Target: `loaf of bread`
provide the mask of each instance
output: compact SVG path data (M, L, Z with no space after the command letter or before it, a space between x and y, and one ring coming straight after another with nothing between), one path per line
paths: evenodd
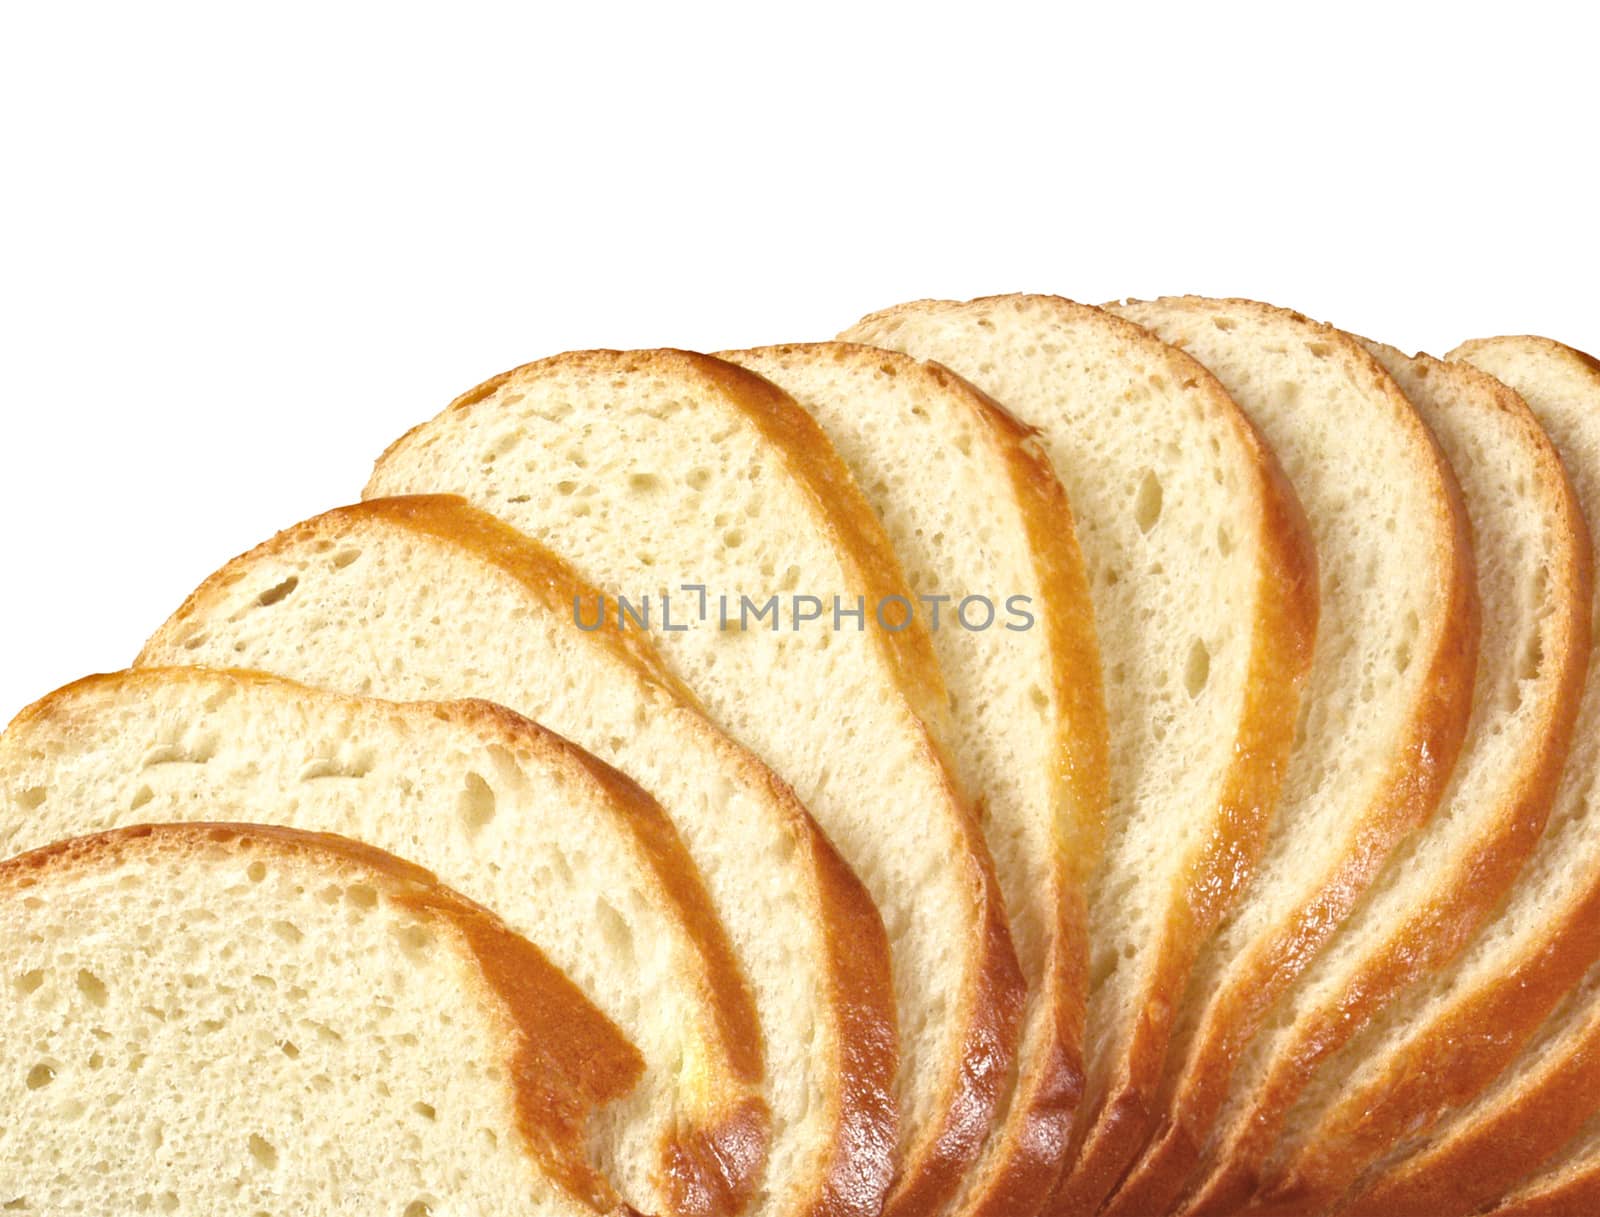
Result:
M881 524L816 422L770 382L724 361L674 350L567 354L519 368L481 385L392 445L378 463L365 494L457 493L554 551L600 589L634 603L671 597L679 628L651 633L667 665L705 705L714 721L768 762L795 790L872 894L889 934L900 1034L898 1175L884 1212L895 1217L934 1211L956 1192L982 1146L1013 1061L1020 1028L1023 987L992 862L977 821L949 766L948 704L926 622L900 609L914 600Z
M735 1185L714 1196L686 1170L658 1174L648 1153L619 1164L625 1194L651 1195L663 1211L737 1208L760 1214L874 1213L888 1184L895 1127L891 1088L896 1057L887 949L882 925L864 891L787 788L750 754L715 731L638 633L575 628L574 604L593 605L595 593L542 548L457 498L377 501L331 512L290 529L221 568L149 640L139 664L239 663L329 688L402 700L480 696L527 714L614 765L653 794L693 857L752 989L765 1055L763 1090L772 1128L765 1172L747 1140L701 1141ZM583 922L587 934L615 932L602 916ZM684 1058L688 1080L699 1078L699 1062Z
M1090 307L1048 295L905 303L868 316L835 340L724 352L592 351L557 355L487 381L389 447L358 503L299 523L221 567L153 634L132 670L84 679L28 707L0 740L0 1202L6 1212L735 1217L1595 1217L1600 1202L1600 585L1600 363L1546 338L1497 338L1417 357L1255 301L1181 297Z
M67 841L0 863L0 1111L0 1208L38 1214L369 1212L419 1217L433 1213L568 1217L615 1212L618 1198L586 1158L586 1125L592 1114L631 1091L643 1068L638 1052L535 948L423 869L348 839L258 826L144 826Z

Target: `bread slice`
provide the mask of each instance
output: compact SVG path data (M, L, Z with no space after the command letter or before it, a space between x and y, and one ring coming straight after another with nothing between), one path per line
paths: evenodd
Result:
M248 1212L423 1214L437 1212L565 1217L614 1211L617 1196L584 1157L584 1125L594 1111L632 1089L643 1067L638 1053L533 946L421 868L347 839L246 825L140 826L57 844L0 864L0 973L7 977L0 1009L0 1206L29 1213Z
M1562 1174L1577 1184L1585 1170L1576 1138L1594 1137L1592 1118L1600 1108L1600 1005L1600 968L1600 834L1595 833L1595 775L1600 769L1600 665L1592 651L1574 741L1544 834L1500 911L1453 967L1434 976L1421 1005L1403 1023L1360 1038L1332 1062L1346 1077L1339 1101L1324 1110L1298 1112L1276 1195L1285 1210L1300 1197L1337 1196L1365 1167L1368 1190L1350 1205L1360 1215L1476 1213L1564 1144L1570 1160L1546 1173L1546 1185ZM1449 355L1493 375L1523 397L1552 440L1591 522L1600 514L1600 363L1548 339L1520 337L1471 341ZM1590 610L1600 615L1600 591Z
M1275 1010L1270 1026L1248 1047L1218 1126L1185 1212L1193 1216L1236 1212L1259 1185L1285 1116L1298 1101L1313 1110L1327 1107L1345 1083L1347 1072L1318 1067L1365 1027L1406 1026L1423 993L1420 983L1450 964L1510 888L1544 828L1570 743L1588 664L1591 597L1591 546L1583 514L1553 446L1520 396L1473 368L1363 342L1401 387L1440 442L1462 487L1473 530L1484 625L1472 719L1452 783L1436 817L1396 853L1362 902Z
M327 513L281 534L212 575L147 645L141 664L239 663L348 692L407 700L479 695L524 712L594 752L653 792L693 857L751 987L765 1050L765 1092L773 1125L766 1173L752 1180L749 1211L764 1214L873 1214L888 1185L895 1131L892 1092L896 1046L886 938L869 898L789 791L756 759L715 730L638 634L573 628L574 600L591 603L593 593L542 548L458 499L417 499L371 503ZM701 1063L684 1059L687 1081L702 1077ZM717 1151L739 1163L745 1148L730 1144ZM684 1207L715 1200L686 1193L676 1202Z
M1355 339L1293 313L1253 302L1189 298L1121 304L1114 309L1204 362L1265 433L1298 493L1317 541L1321 601L1317 647L1276 825L1249 890L1204 952L1186 997L1164 1088L1166 1113L1154 1139L1109 1205L1107 1217L1134 1217L1164 1211L1176 1197L1212 1130L1240 1055L1292 983L1347 917L1395 847L1433 814L1451 775L1469 721L1480 621L1468 524L1456 482L1435 442L1391 377Z
M888 928L901 1033L899 1174L886 1207L890 1217L934 1211L952 1195L981 1147L1016 1048L1023 988L993 870L978 824L944 762L948 706L926 624L899 607L911 598L882 527L816 423L771 383L723 361L690 352L593 352L559 355L489 380L395 443L377 464L366 495L456 492L562 555L588 580L637 607L646 597L658 602L654 640L666 662L707 706L712 718L788 779L871 892ZM673 597L675 629L660 625L662 596Z
M263 675L181 668L141 670L81 680L29 707L0 735L0 858L54 841L146 821L246 820L352 837L423 864L539 945L643 1054L647 1080L595 1130L599 1160L630 1202L643 1210L678 1213L736 1213L762 1167L770 1124L763 1095L761 1037L748 987L697 871L662 810L635 785L566 741L495 705L478 702L401 705L342 696Z
M1299 506L1259 435L1207 371L1137 326L1090 307L1048 296L1010 296L968 302L922 301L872 315L845 333L850 337L937 361L972 379L1033 426L1073 505L1100 636L1112 749L1106 855L1103 869L1090 877L1091 974L1086 1091L1076 1134L1079 1149L1048 1211L1091 1215L1138 1149L1156 1097L1171 1021L1197 950L1229 905L1248 871L1270 819L1315 630L1315 558Z
M1028 991L1017 1065L1003 1092L995 1130L952 1211L1008 1217L1039 1210L1062 1167L1074 1105L1081 1095L1087 962L1084 883L1098 861L1106 795L1106 722L1090 597L1066 496L1034 434L982 393L941 366L853 343L818 343L745 350L720 355L778 384L821 425L880 519L930 624L935 651L951 695L953 760L968 789L983 792L980 809ZM972 629L997 609L1013 628ZM1025 607L1030 623L1012 615Z

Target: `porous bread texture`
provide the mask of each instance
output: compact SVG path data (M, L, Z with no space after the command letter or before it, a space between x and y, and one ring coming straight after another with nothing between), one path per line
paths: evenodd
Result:
M573 628L573 598L592 604L594 593L546 551L457 498L380 500L327 513L278 535L212 575L146 645L140 665L237 664L272 671L312 684L399 700L480 696L511 707L587 748L649 790L672 821L698 868L753 991L766 1057L765 1089L772 1129L766 1172L753 1180L749 1211L764 1214L874 1214L888 1183L895 1122L890 1087L896 1054L885 933L868 899L803 809L766 768L712 727L638 634ZM651 1187L651 1159L640 1158L619 1184L632 1192Z
M352 843L244 826L157 826L66 842L0 865L0 1110L0 1204L32 1213L376 1213L587 1214L611 1211L615 1198L581 1161L563 1160L563 1124L581 1112L588 1097L559 1091L561 1060L582 1007L556 1001L547 1012L534 988L507 984L506 965L525 968L532 949L421 870ZM606 1057L613 1087L628 1085L640 1066L636 1054L591 1010L598 1033L586 1047Z
M599 587L632 600L674 594L682 631L655 630L650 638L718 724L765 759L796 791L871 893L888 930L901 1040L899 1174L886 1210L893 1217L931 1211L949 1197L979 1150L1015 1049L1023 990L990 860L971 810L955 786L941 754L949 710L925 625L919 619L898 632L877 626L876 607L907 589L881 526L815 422L771 384L720 359L677 351L568 353L519 368L478 387L395 443L377 464L366 497L424 492L458 493L549 547ZM841 617L794 630L721 620L718 597L797 595L864 608L862 629ZM685 583L708 588L709 619L695 617Z
M647 1062L644 1084L599 1115L592 1129L592 1153L630 1202L641 1209L668 1211L681 1206L657 1175L678 1167L684 1137L717 1136L723 1123L738 1124L758 1158L766 1137L759 1032L742 976L692 863L659 808L631 783L537 726L489 703L395 704L349 697L270 677L193 668L149 669L86 679L24 710L0 738L0 858L64 839L137 823L218 820L258 822L351 837L423 865L537 944L626 1035Z
M1347 1078L1339 1100L1323 1110L1300 1110L1290 1128L1277 1195L1337 1196L1365 1168L1389 1160L1358 1183L1350 1211L1373 1217L1414 1208L1473 1212L1502 1194L1530 1169L1573 1138L1598 1107L1600 1024L1594 999L1600 982L1600 834L1595 833L1595 775L1600 769L1600 667L1592 650L1574 740L1544 832L1503 906L1452 968L1437 973L1406 1021L1360 1037L1332 1062ZM1553 442L1591 524L1600 510L1600 363L1557 342L1531 336L1470 341L1447 356L1491 374L1522 396ZM1591 621L1600 616L1599 588L1590 604ZM1553 1163L1540 1178L1552 1185L1558 1173ZM1563 1164L1575 1184L1582 1172Z
M1111 748L1104 866L1089 876L1091 957L1087 1094L1076 1135L1081 1147L1049 1211L1093 1213L1135 1151L1159 1078L1171 1017L1195 952L1243 883L1271 816L1277 779L1312 645L1316 608L1314 555L1298 506L1257 433L1206 370L1146 332L1105 312L1055 297L1010 296L964 302L923 300L871 315L844 336L938 361L970 379L1033 427L1072 503L1099 635Z
M1288 1109L1298 1101L1311 1111L1327 1107L1348 1081L1344 1071L1317 1067L1366 1026L1392 1030L1412 1021L1422 990L1415 986L1451 961L1494 910L1539 838L1566 758L1588 662L1591 594L1590 541L1582 513L1554 448L1521 398L1502 384L1464 364L1453 364L1362 341L1396 381L1439 441L1461 486L1473 531L1483 627L1472 718L1452 781L1435 817L1396 852L1362 901L1274 1011L1270 1023L1245 1052L1202 1168L1185 1212L1191 1216L1236 1211L1255 1189Z
M1071 1116L1082 1087L1082 1041L1087 972L1084 883L1099 861L1105 800L1107 735L1092 610L1068 501L1033 433L968 383L940 366L872 347L837 342L778 346L718 354L778 384L822 426L883 524L911 588L920 600L950 697L952 759L968 790L979 793L983 821L1028 991L1018 1056L983 1157L950 1210L971 1215L1037 1210L1062 1166ZM966 629L957 616L957 604L970 595L1004 607L1012 597L1025 597L1031 628Z
M1238 1058L1277 1001L1351 911L1394 848L1433 813L1452 772L1470 711L1480 625L1469 530L1458 488L1434 440L1390 376L1352 337L1288 311L1252 302L1188 297L1110 306L1203 362L1265 434L1299 495L1316 541L1321 601L1316 649L1274 829L1250 885L1200 957L1179 1015L1163 1093L1163 1123L1108 1208L1108 1217L1163 1211L1175 1198L1212 1129Z

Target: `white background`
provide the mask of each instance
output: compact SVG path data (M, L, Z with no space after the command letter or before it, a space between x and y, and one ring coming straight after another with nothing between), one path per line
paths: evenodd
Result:
M0 719L68 678L125 665L146 636L215 565L295 520L357 497L372 460L391 438L493 372L566 347L674 344L701 348L826 337L864 312L910 297L1040 289L1088 300L1177 292L1256 295L1402 345L1439 351L1472 334L1536 331L1599 347L1596 158L1600 55L1577 5L1425 6L1160 4L1014 7L987 3L946 18L938 6L413 7L12 4L0 23Z

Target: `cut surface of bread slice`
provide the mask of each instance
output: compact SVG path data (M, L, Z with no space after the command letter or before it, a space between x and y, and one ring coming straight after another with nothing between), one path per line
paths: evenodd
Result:
M615 1212L616 1196L583 1157L584 1123L595 1108L629 1091L643 1068L638 1053L533 946L421 868L347 839L246 825L161 825L74 839L0 863L0 965L7 979L0 1007L0 1098L7 1124L0 1146L0 1196L5 1208L36 1213L350 1212L354 1199L365 1212L570 1215Z
M1285 1147L1284 1178L1276 1192L1285 1210L1300 1197L1336 1196L1370 1165L1348 1210L1365 1216L1478 1212L1565 1144L1571 1158L1581 1137L1595 1137L1593 1117L1600 1108L1600 968L1600 834L1595 833L1595 773L1600 770L1600 661L1592 652L1574 741L1544 834L1501 909L1452 968L1435 977L1424 1005L1403 1024L1357 1040L1333 1065L1344 1068L1343 1098L1327 1110L1302 1112ZM1600 363L1543 337L1506 337L1469 342L1449 355L1498 378L1522 396L1554 443L1591 523L1600 516ZM1553 1199L1557 1174L1577 1182L1576 1157L1545 1174ZM1600 616L1600 593L1590 611Z
M1350 913L1393 849L1432 815L1451 776L1470 713L1480 626L1468 523L1458 487L1436 443L1392 378L1355 339L1294 313L1253 302L1189 297L1112 306L1204 363L1267 436L1305 508L1317 545L1321 602L1316 650L1276 824L1249 889L1205 949L1180 1012L1166 1081L1162 1124L1109 1205L1108 1217L1138 1217L1167 1210L1179 1193L1213 1127L1240 1055L1286 990Z
M1585 521L1556 451L1522 399L1498 381L1469 367L1363 342L1397 382L1441 443L1461 486L1473 530L1483 629L1472 719L1452 783L1434 819L1396 854L1363 901L1274 1012L1271 1025L1248 1047L1217 1129L1185 1212L1194 1215L1236 1212L1257 1188L1287 1111L1299 1101L1314 1110L1329 1105L1346 1081L1339 1070L1313 1071L1367 1025L1397 1027L1408 1023L1429 979L1465 947L1511 886L1542 832L1566 759L1588 665L1591 600L1591 546Z
M874 314L845 335L937 361L974 381L1032 426L1068 492L1086 565L1099 633L1112 744L1105 867L1090 878L1091 979L1086 1094L1076 1136L1080 1147L1050 1206L1050 1212L1092 1214L1136 1152L1156 1096L1171 1020L1193 959L1247 874L1271 816L1316 627L1315 558L1299 507L1260 436L1207 371L1134 324L1054 296L1011 296L965 302L921 301Z
M751 1181L750 1211L765 1214L871 1214L881 1203L891 1168L895 1042L886 939L868 897L801 806L767 768L712 727L637 634L573 628L574 601L593 594L545 550L456 498L383 501L338 510L293 527L219 570L151 640L140 660L143 665L241 664L342 691L405 700L482 696L516 709L601 756L654 794L693 858L750 984L765 1050L765 1093L772 1125L767 1171ZM708 1203L687 1177L673 1176L676 1208ZM750 1147L734 1143L707 1149L741 1167ZM681 1064L687 1084L703 1079L703 1065L687 1057ZM659 966L639 939L639 967ZM598 932L617 932L603 917Z
M901 1040L899 1173L886 1208L891 1217L933 1211L949 1199L980 1150L1016 1049L1023 988L993 870L976 818L944 761L948 705L925 622L898 607L912 600L882 526L816 423L771 383L722 360L682 351L591 351L556 356L493 378L396 442L377 464L366 496L430 492L457 493L546 545L601 589L633 603L673 596L675 627L650 634L665 661L706 706L713 720L762 757L791 784L871 892L888 930ZM776 614L763 621L744 611L746 602Z
M491 703L396 704L353 698L262 675L181 668L147 669L86 679L52 694L19 715L0 738L0 857L25 852L53 841L138 823L214 819L260 822L351 837L418 862L535 942L625 1034L644 1056L647 1080L594 1131L597 1156L633 1205L661 1212L735 1212L745 1177L759 1171L768 1135L759 1028L743 976L694 865L661 809L634 784L562 739Z
M1034 434L953 372L897 353L848 343L817 343L720 353L720 357L756 372L788 392L822 427L878 514L923 611L944 610L929 628L951 698L953 760L968 789L981 794L984 826L1029 992L1017 1061L984 1156L951 1211L1009 1217L1039 1210L1062 1167L1073 1109L1081 1094L1087 961L1084 883L1098 861L1106 792L1106 724L1091 602L1066 496ZM1029 621L1006 619L1011 628L966 628L1007 607L1026 606Z

